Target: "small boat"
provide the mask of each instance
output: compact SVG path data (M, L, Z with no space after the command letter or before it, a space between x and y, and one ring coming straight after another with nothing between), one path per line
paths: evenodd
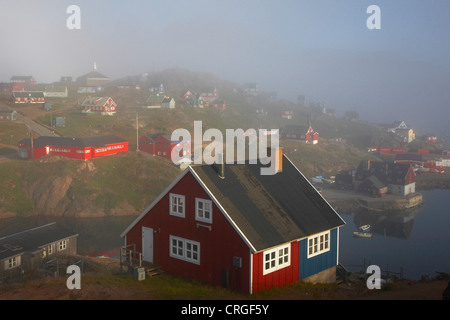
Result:
M368 224L366 225L360 226L359 228L362 232L366 232L370 230L370 225Z
M372 238L372 233L365 231L363 232L354 232L354 236L360 238Z

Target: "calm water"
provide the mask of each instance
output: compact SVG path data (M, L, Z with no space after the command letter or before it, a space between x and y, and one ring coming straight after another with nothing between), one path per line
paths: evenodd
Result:
M362 212L341 215L347 224L340 231L340 262L351 271L362 271L365 258L367 263L378 265L384 270L387 265L390 271L399 272L402 266L405 278L418 279L423 275L434 276L436 271L450 273L450 211L449 207L450 190L436 190L423 192L425 203L419 208L399 213L374 213L370 214ZM136 217L119 217L75 219L40 217L16 218L0 220L0 236L10 234L28 228L37 226L54 221L79 234L78 245L80 254L87 255L99 255L113 253L123 244L123 239L119 236ZM369 223L372 227L373 238L369 239L354 238L353 233L360 226Z
M341 229L340 238L340 263L352 271L361 271L364 260L368 263L380 266L381 269L389 268L390 271L399 272L403 266L404 277L411 279L420 279L422 275L435 276L437 271L450 273L450 194L450 190L422 191L425 202L421 207L399 213L390 212L380 213L357 212L341 216L348 223ZM358 227L369 223L372 227L373 239L353 238L353 232L357 231Z

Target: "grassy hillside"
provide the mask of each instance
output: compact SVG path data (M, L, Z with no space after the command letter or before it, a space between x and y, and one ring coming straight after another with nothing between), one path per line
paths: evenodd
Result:
M139 213L155 199L179 173L179 169L166 161L159 158L150 157L140 153L128 153L86 161L67 160L59 157L55 157L26 161L10 161L0 163L0 216L9 213L23 216L32 215L69 216L73 217L84 216L135 215Z

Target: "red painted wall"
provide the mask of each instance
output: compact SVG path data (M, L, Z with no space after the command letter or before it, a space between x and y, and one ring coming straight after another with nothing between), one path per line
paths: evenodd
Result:
M84 148L73 148L49 146L49 155L58 155L74 159L79 159L83 160L92 158L102 156L110 155L122 152L128 152L128 142L121 143L108 145L106 147L97 149L99 151L95 153L95 149L91 147ZM47 147L33 147L33 159L41 158L47 155ZM23 144L19 144L19 148L26 148L28 151L28 158L31 158L31 149L30 145ZM118 146L123 144L123 148L112 149L104 151L100 151L102 149L113 146ZM70 151L68 152L56 151L51 149L62 149ZM85 153L84 150L90 150L90 153ZM78 153L77 150L82 150L82 153Z
M263 275L263 267L264 259L263 261L264 252L259 252L252 255L253 265L252 272L253 270L252 281L253 286L252 291L254 293L259 292L263 290L268 290L296 282L299 280L299 241L291 242L290 253L290 265L282 269Z
M248 293L250 292L250 250L213 201L213 209L212 224L195 221L195 198L209 199L206 193L190 172L188 172L135 226L126 234L126 244L136 244L136 250L142 252L142 226L153 228L156 232L153 237L154 263L162 268L166 273L206 282L215 286L222 286L222 269L229 270L229 285L231 289ZM170 235L200 242L200 265L174 258L169 256L169 239ZM185 218L169 215L169 193L185 195ZM233 256L242 257L242 269L237 269L233 267ZM208 225L211 229L199 226L197 224Z

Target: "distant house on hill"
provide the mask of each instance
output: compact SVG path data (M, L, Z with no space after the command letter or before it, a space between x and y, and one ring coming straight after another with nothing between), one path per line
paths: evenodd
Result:
M175 107L175 101L174 99L169 97L165 97L162 102L161 108L162 107L164 109L174 109Z
M409 164L402 163L380 162L367 160L368 161L361 161L355 173L354 181L355 185L355 190L366 192L377 195L381 195L381 193L386 193L398 195L406 195L415 193L415 186L416 176L411 165ZM383 190L387 186L387 191Z
M73 255L77 254L77 240L78 234L62 228L55 223L52 223L29 229L6 236L0 237L0 280L14 277L25 274L32 274L35 270L43 268L43 263L47 260L55 257L60 254Z
M77 138L50 136L41 136L35 139L31 138L27 138L23 139L18 142L18 152L19 158L26 159L35 159L50 155L56 155L63 156L68 158L84 160L124 152L128 152L128 142L122 138L112 135L104 136L81 138Z
M34 77L32 76L12 76L10 80L10 82L15 84L30 85L36 84L36 81Z
M301 142L309 144L318 144L319 136L318 132L314 131L311 126L291 125L287 125L280 130L280 139L284 140Z
M17 112L13 110L0 110L0 121L13 121L17 120Z
M81 113L86 113L106 115L115 115L117 111L117 105L111 97L90 97L86 98L80 106Z
M155 133L153 134L147 134L143 136L138 139L139 150L149 153L155 156L160 156L169 160L171 159L172 150L176 147L182 145L185 153L179 156L190 157L191 141L171 141L171 135L162 133Z
M64 98L68 97L68 91L66 86L55 86L51 85L53 86L46 86L44 92L44 97L53 97Z
M292 119L293 117L293 112L291 111L282 111L281 117L285 119Z
M200 93L200 98L201 98L203 102L203 106L207 107L211 105L217 98L218 97L217 90L215 87L214 90L212 92L208 92Z
M95 62L93 71L90 72L77 78L76 81L80 86L92 87L103 86L108 83L109 83L110 79L104 75L97 71L97 68Z
M175 108L175 100L172 98L162 95L157 94L155 95L151 95L147 100L145 104L144 108L153 109L162 108L171 109Z
M45 101L44 93L41 91L13 91L12 94L12 99L14 103L29 103L33 104L40 103L44 103Z

